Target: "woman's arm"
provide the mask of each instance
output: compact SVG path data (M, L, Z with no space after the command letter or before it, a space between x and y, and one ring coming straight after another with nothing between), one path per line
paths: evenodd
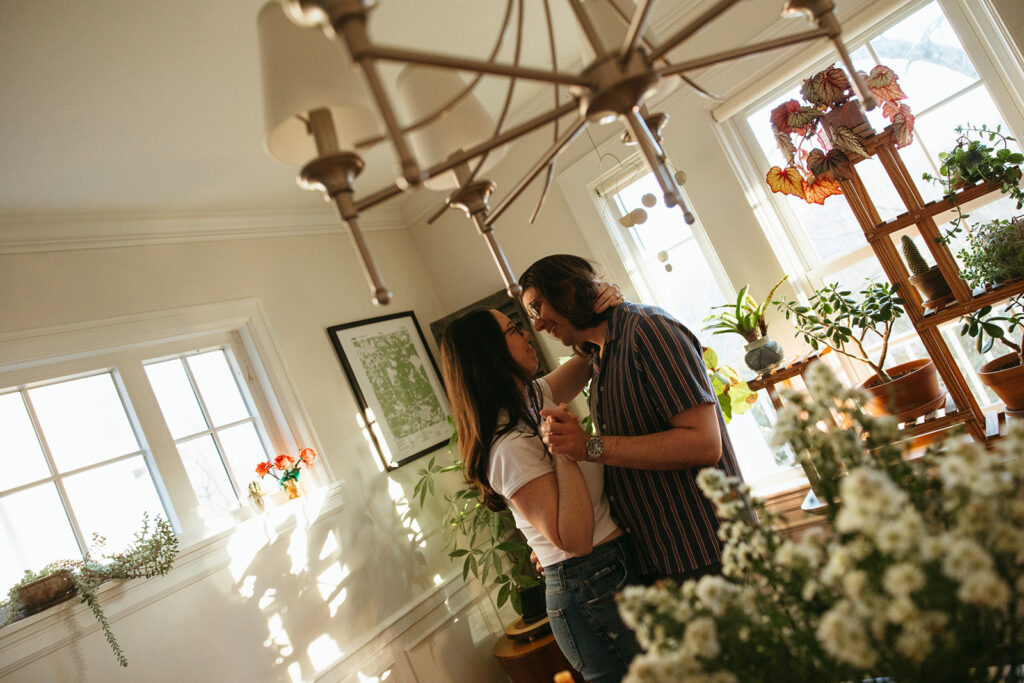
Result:
M511 498L511 503L529 522L532 526L557 547L575 556L587 555L592 551L594 527L593 508L585 481L577 463L566 457L554 455L555 472L532 480L521 487Z

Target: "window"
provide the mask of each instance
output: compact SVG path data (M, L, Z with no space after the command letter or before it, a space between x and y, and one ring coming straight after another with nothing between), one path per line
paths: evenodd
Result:
M920 178L926 172L937 175L937 154L954 146L956 125L967 123L1009 127L995 104L994 89L1003 85L983 79L956 32L966 27L959 23L955 30L943 8L953 4L937 1L915 4L905 16L880 29L857 46L852 55L856 68L867 72L874 64L884 64L895 70L915 116L914 143L899 152L925 201L939 198L941 188ZM884 279L884 273L843 197L830 198L825 209L798 199L774 194L770 198L782 228L775 244L791 272L806 272L809 286L816 288L830 282L840 282L857 291L866 276ZM770 109L788 98L799 98L799 82L794 82L748 109L738 124L755 167L762 170L783 162L768 125ZM884 221L906 211L878 160L871 159L856 167ZM894 333L890 358L893 363L927 355L908 321L904 320ZM983 361L969 343L963 344L953 323L942 330L953 353L977 368ZM1003 199L971 212L972 222L1013 215L1014 206L1009 199ZM968 379L980 404L985 407L997 401L973 376ZM887 125L878 110L867 114L876 131ZM843 359L843 364L852 377L861 377L868 371ZM907 231L927 255L921 236L912 228ZM808 69L808 73L824 67L827 62ZM952 253L959 251L954 242Z
M166 316L139 316L138 320L97 321L93 326L74 325L58 334L45 329L37 336L19 333L17 342L7 342L0 350L0 460L6 464L0 494L0 584L12 585L26 569L37 570L52 560L80 555L92 547L94 532L107 538L105 550L118 551L131 541L144 513L166 517L186 544L235 523L256 464L273 452L292 450L295 442L289 417L297 413L259 311L254 302L231 302ZM243 326L222 327L220 320L249 319Z
M699 335L703 343L714 349L723 364L745 371L743 341L737 335L722 335L712 338L701 332L703 321L712 307L734 299L736 294L728 294L727 279L698 221L689 227L684 223L679 208L666 208L661 198L662 194L653 176L627 172L618 182L603 186L608 228L630 276L644 302L661 306ZM791 454L784 451L773 453L765 441L774 416L770 402L764 396L750 412L733 418L727 427L742 471L747 481L755 486L771 486L774 479L784 479L792 464ZM625 228L619 220L639 208L643 208L647 218L641 223ZM652 203L648 195L657 199Z

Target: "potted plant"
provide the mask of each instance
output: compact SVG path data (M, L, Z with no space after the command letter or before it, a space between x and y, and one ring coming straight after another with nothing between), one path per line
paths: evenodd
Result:
M992 130L985 124L974 126L969 124L955 127L957 135L956 142L951 151L939 153L940 164L938 177L924 172L923 179L940 183L946 195L952 199L956 214L943 238L946 242L957 234L963 226L963 220L967 218L957 200L956 189L982 181L995 181L999 183L1001 192L1016 201L1016 209L1024 208L1024 190L1020 186L1021 175L1019 165L1024 162L1024 155L1010 147L1010 142L1017 142L1014 138L1003 134L999 124Z
M453 493L444 495L445 509L443 524L445 531L444 543L450 559L462 562L463 581L471 574L486 587L490 583L497 592L493 597L498 608L508 602L527 624L546 616L544 586L530 558L531 550L521 532L516 528L514 519L510 510L492 511L481 504L477 492L468 486L462 486ZM413 494L423 509L428 496L435 496L435 480L438 475L462 470L459 460L447 465L438 465L433 456L425 469L421 469ZM449 454L455 454L458 433L453 433L448 446Z
M908 235L903 235L901 239L901 246L907 266L911 274L909 281L918 291L921 297L923 306L927 308L937 308L952 298L952 292L941 271L937 265L929 266L922 255L913 239Z
M765 298L759 303L748 293L749 285L745 285L740 291L734 304L727 304L713 307L711 314L704 319L706 330L711 330L714 335L730 333L740 335L747 341L745 361L750 369L759 373L783 359L782 347L768 336L764 314L767 307L779 286L789 277L786 275L776 283Z
M748 385L731 366L720 365L717 353L708 347L703 349L703 358L711 383L726 423L730 423L733 416L742 414L752 409L758 398L758 393L750 389Z
M929 359L916 360L886 368L890 336L895 322L904 315L904 301L897 296L897 286L868 279L857 298L836 282L813 292L806 306L783 299L774 303L797 328L797 334L815 350L823 346L868 366L875 372L860 386L873 395L866 407L876 414L891 414L903 421L922 415L941 406L946 393L940 390L934 363ZM869 334L880 342L879 352L872 357L866 346Z
M982 285L995 285L1024 276L1024 215L1011 220L999 219L984 224L973 226L967 232L965 246L958 254L964 266L961 274L971 287Z
M774 166L767 172L766 181L774 192L796 196L810 203L822 204L827 197L841 193L838 181L850 177L851 159L856 156L869 156L861 140L873 133L857 101L846 73L833 65L803 81L801 92L804 104L794 99L781 104L771 111L771 123L776 142L786 161L785 168ZM891 122L892 136L899 148L911 143L914 118L908 106L900 101L907 97L899 87L897 75L887 66L877 65L864 78L873 95L881 102L883 115ZM804 144L815 138L820 146L806 151Z
M101 556L101 560L93 560L88 553L84 558L59 560L48 565L38 572L27 571L21 581L9 590L7 599L0 602L0 610L8 609L6 616L0 627L65 600L77 593L82 601L87 604L103 630L105 637L120 665L126 667L127 660L112 631L97 596L98 587L108 581L116 579L148 578L168 574L178 550L178 541L169 523L158 517L151 525L148 515L144 514L141 530L136 533L134 542L122 552ZM106 540L94 534L94 550L103 546Z
M978 353L987 353L997 340L1012 352L985 363L978 371L979 379L995 393L1006 405L1007 411L1019 413L1024 410L1024 294L1018 294L1010 299L1000 313L995 313L989 305L962 317L961 335L975 338ZM1010 336L1018 331L1018 338L1015 342Z

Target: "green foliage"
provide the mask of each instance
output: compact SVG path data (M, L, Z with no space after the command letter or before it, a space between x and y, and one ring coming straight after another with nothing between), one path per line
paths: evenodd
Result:
M903 235L901 239L901 248L903 252L905 260L910 271L913 276L917 276L922 275L930 270L930 268L918 249L912 238L908 235Z
M946 193L952 196L956 215L942 239L947 242L961 230L968 215L963 213L954 192L958 183L972 184L986 179L1000 183L1000 191L1015 200L1017 209L1024 208L1024 191L1020 186L1021 175L1019 165L1024 163L1024 155L1010 147L1010 142L1016 142L1015 138L1002 134L1000 124L991 130L985 123L979 127L969 124L955 128L958 135L953 149L939 154L940 165L938 177L924 172L923 179L940 183Z
M732 333L742 336L749 343L756 341L763 336L767 335L767 325L764 319L764 314L766 309L779 286L789 277L786 275L776 283L765 298L759 303L748 293L749 285L744 286L740 291L734 304L729 304L713 307L711 311L721 311L712 313L705 318L704 322L709 323L702 329L711 330L714 335Z
M1024 217L1019 217L1012 220L998 219L988 223L973 227L967 232L967 244L958 254L964 265L961 275L972 287L988 284L996 284L1024 276Z
M452 563L462 561L462 578L466 581L471 574L487 587L489 581L498 592L492 596L498 608L509 602L518 614L522 614L519 590L539 585L539 578L530 559L531 549L517 528L511 510L493 511L483 506L476 491L466 485L452 493L444 495L445 511L443 519L445 548ZM457 447L457 433L453 433L449 443L449 454L457 459L448 465L439 465L432 456L427 466L419 471L419 479L414 487L413 495L422 509L436 494L435 479L444 474L461 470L461 464L455 455Z
M989 351L996 340L1017 354L1020 363L1024 364L1024 293L1011 298L999 313L993 313L993 306L987 305L960 318L962 325L960 335L975 338L977 351L984 354ZM1009 337L1020 328L1022 339L1015 342Z
M730 422L733 416L742 414L752 409L758 398L758 394L750 389L748 385L733 368L719 364L717 353L708 347L703 350L703 359L707 369L711 383L714 389L726 423Z
M102 562L91 559L91 553L80 559L63 559L49 564L38 572L26 571L22 579L9 590L7 599L0 602L0 609L8 609L6 619L0 626L5 626L15 621L22 606L18 594L18 588L38 579L63 570L69 571L71 581L77 590L82 602L87 604L100 625L105 637L120 665L126 668L127 660L114 635L96 594L98 587L107 581L115 579L147 578L166 575L171 569L178 550L178 540L168 522L159 517L151 524L148 514L144 513L140 531L136 532L134 542L121 552L102 556ZM93 540L93 550L105 546L106 539L94 533Z
M850 358L864 363L873 369L883 383L892 379L884 370L889 340L894 323L904 314L904 301L896 295L897 286L868 279L857 298L836 282L815 291L806 305L784 299L773 302L797 328L797 334L815 350L826 347ZM882 342L877 358L870 356L864 345L869 332Z

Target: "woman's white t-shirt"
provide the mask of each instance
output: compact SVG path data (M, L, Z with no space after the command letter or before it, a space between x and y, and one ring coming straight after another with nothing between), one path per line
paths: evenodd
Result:
M524 429L514 430L498 438L491 449L488 476L492 488L508 501L522 486L536 478L555 471L553 460L545 453L543 444L538 437ZM594 543L598 542L616 530L617 526L611 517L608 501L603 492L603 467L600 463L580 462L579 466L584 478L593 509L594 519ZM521 516L514 506L509 504L517 526L524 534L528 543L537 555L542 566L549 566L574 556L557 547L530 525L527 519ZM547 382L539 378L535 383L543 398L543 408L557 408Z

